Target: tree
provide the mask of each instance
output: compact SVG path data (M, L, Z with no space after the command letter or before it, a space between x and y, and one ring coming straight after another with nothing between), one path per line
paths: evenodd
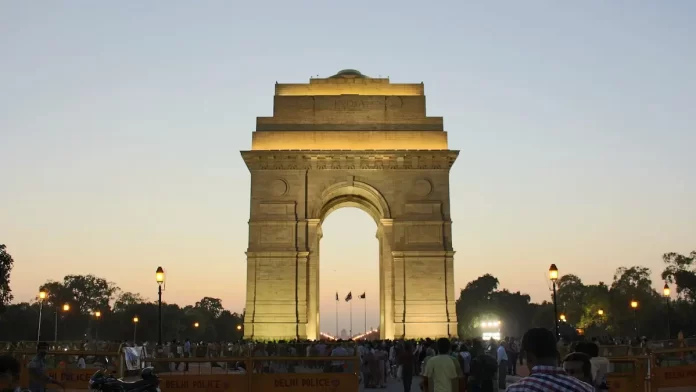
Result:
M696 249L686 256L673 252L663 254L663 260L667 265L661 276L666 281L670 283L676 283L677 287L677 293L692 303L696 301L696 273L693 268L696 263Z
M652 324L664 316L652 317L659 313L659 308L661 304L661 297L652 287L651 272L649 268L637 266L629 267L621 267L616 270L610 290L611 316L618 333L631 336L635 333L634 328L638 327L637 333L648 336L646 332L652 328L647 325ZM632 309L629 304L635 300L640 306L636 309Z
M64 277L64 286L68 288L72 293L74 299L81 312L85 314L95 310L101 310L110 309L109 305L114 295L119 289L114 283L106 281L105 279L96 277L93 275L69 275Z
M580 278L575 275L569 274L561 277L557 282L557 300L559 311L565 315L568 321L574 323L580 321L586 307L585 301L586 287Z
M205 297L196 303L194 307L202 310L211 316L212 318L216 318L220 316L224 309L222 305L221 300L218 298Z
M9 285L10 281L10 273L13 267L14 262L12 256L6 251L6 247L4 244L0 244L0 314L5 310L5 305L10 303L14 299Z
M127 292L123 292L118 295L113 307L114 312L122 312L135 305L140 304L147 301L138 293Z
M40 286L38 290L47 292L47 297L44 304L53 307L61 306L66 303L74 303L74 298L71 291L65 286L60 282L52 281L48 281Z

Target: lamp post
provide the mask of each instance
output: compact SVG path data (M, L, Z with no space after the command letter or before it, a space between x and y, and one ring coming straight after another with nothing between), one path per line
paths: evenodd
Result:
M630 306L633 310L634 316L634 332L636 336L636 339L638 336L638 328L637 313L637 309L639 305L638 301L636 300L631 300L630 305Z
M94 315L95 315L96 320L95 327L95 340L98 340L98 330L99 322L101 315L102 315L100 311L95 311Z
M139 320L140 319L136 316L132 319L134 326L134 335L133 342L134 346L137 346L136 342L137 332L137 327Z
M556 289L556 282L558 279L558 270L555 264L552 264L549 269L549 278L552 282L553 290L553 299L554 311L555 333L556 339L560 338L559 337L559 326L557 306Z
M55 318L54 335L54 339L57 343L58 333L58 307L56 307L55 314ZM62 311L67 313L70 309L70 305L67 303L62 306Z
M42 314L42 310L44 301L47 297L47 292L43 290L41 290L38 295L40 307L39 312L39 316L37 332L37 346L41 339L41 334Z
M161 349L162 343L162 297L163 285L165 280L165 276L163 268L159 266L156 271L156 279L158 286L158 345Z
M670 318L670 308L671 306L670 301L671 303L670 296L670 288L666 282L663 289L663 295L666 300L667 308L667 337L668 341L671 337Z

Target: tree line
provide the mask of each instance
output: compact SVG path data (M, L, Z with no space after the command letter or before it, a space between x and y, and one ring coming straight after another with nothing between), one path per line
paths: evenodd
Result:
M57 324L58 340L91 340L95 339L117 341L158 341L158 303L148 300L136 293L122 291L114 283L92 275L67 275L60 281L48 281L37 288L37 293L46 292L46 298L22 303L10 303L13 299L9 285L13 260L4 245L0 245L0 341L33 341L37 339L39 312L41 312L41 340L54 341ZM231 341L241 339L243 331L237 328L243 323L243 315L224 309L220 298L205 297L191 306L182 306L162 302L162 326L163 340L182 340L188 338L195 341ZM69 308L66 312L65 305Z
M673 339L680 330L687 336L696 335L696 250L687 255L668 253L663 255L665 267L661 278L671 286L673 294L669 300L653 288L650 269L642 266L621 267L616 270L611 283L584 284L578 276L570 274L559 277L557 284L558 313L564 315L566 321L561 323L561 334L572 336L580 330L587 336L635 337L635 333L654 339L666 339L668 334L667 319L670 325L670 335ZM59 340L103 339L108 340L133 340L137 327L137 340L157 341L158 304L131 292L123 292L114 283L92 275L67 275L60 281L48 281L36 289L47 293L46 299L12 305L12 295L9 284L13 260L4 245L0 245L0 341L36 340L39 311L42 312L41 334L43 341L55 338L56 314ZM500 282L493 275L487 274L467 283L456 302L459 336L465 338L481 336L480 322L487 320L501 320L503 335L520 336L531 327L554 328L554 311L551 297L540 303L532 303L529 295L498 288ZM205 297L191 306L162 303L163 340L184 339L211 341L230 341L242 338L243 315L224 309L219 298ZM630 307L630 301L637 301L638 306L635 310ZM71 310L62 311L66 303Z
M669 299L653 288L650 269L642 266L621 267L616 270L611 283L585 284L578 276L570 274L559 277L557 284L557 296L558 316L565 318L560 323L560 333L569 337L582 333L587 336L636 337L645 336L651 339L663 340L669 336L674 339L680 331L686 336L696 336L696 250L689 254L667 253L662 256L665 267L660 277L669 285L671 295ZM460 337L477 337L481 335L480 322L488 320L501 320L503 334L520 337L529 328L542 326L553 330L555 321L550 282L549 287L549 299L540 303L532 303L528 294L498 289L499 281L494 276L487 274L469 283L461 291L456 305ZM631 301L637 301L637 308L631 308Z

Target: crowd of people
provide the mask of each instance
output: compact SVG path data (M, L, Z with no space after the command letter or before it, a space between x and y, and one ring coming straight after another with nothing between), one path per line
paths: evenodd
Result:
M386 388L389 380L397 380L402 384L404 392L411 392L415 380L420 380L420 391L449 392L469 391L476 392L503 391L517 392L534 391L578 392L579 391L608 391L607 378L611 365L605 354L625 341L619 339L599 338L570 342L565 339L559 339L548 329L536 328L528 331L521 340L507 337L500 341L464 340L442 338L437 340L403 341L294 341L260 342L243 341L233 342L193 342L189 339L168 341L159 349L150 341L136 347L147 347L152 356L144 355L143 362L155 357L172 359L160 363L169 364L171 371L188 371L189 365L185 358L196 357L209 357L211 366L224 367L226 371L246 373L247 359L252 357L254 373L294 373L299 372L358 373L364 388ZM47 384L58 383L47 375L47 351L62 348L64 344L41 344L37 345L37 354L27 365L31 375L30 389L43 392ZM19 365L15 357L3 356L0 360L0 379L6 385L17 385ZM113 346L137 346L134 342L85 342L66 345L65 350L98 350ZM528 376L508 386L508 375L517 375L519 365L525 364L529 372ZM647 338L629 342L644 354L649 348ZM84 356L77 355L77 367L84 367ZM687 344L680 333L679 345Z

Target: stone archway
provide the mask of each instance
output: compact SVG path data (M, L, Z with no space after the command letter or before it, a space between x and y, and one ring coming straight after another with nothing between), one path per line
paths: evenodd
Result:
M317 339L319 335L319 282L321 225L326 216L336 209L351 205L365 211L376 221L380 261L380 336L387 339L447 336L456 334L456 316L454 307L453 256L449 210L449 172L458 152L449 150L441 118L425 117L425 101L422 84L406 85L392 84L386 79L371 79L351 69L327 79L312 79L309 85L276 85L274 117L258 118L251 151L241 152L251 174L251 197L247 259L247 289L245 337L257 339Z

